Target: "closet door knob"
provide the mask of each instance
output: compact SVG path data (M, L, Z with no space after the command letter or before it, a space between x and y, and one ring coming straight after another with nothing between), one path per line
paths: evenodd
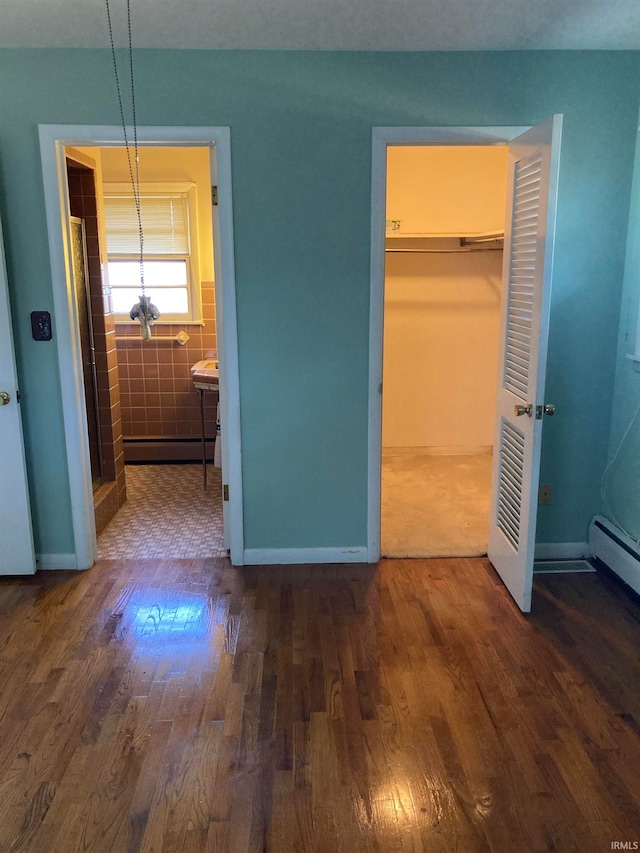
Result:
M10 396L7 392L1 391L0 394L0 405L7 405L10 401Z
M530 417L533 409L533 404L529 403L526 405L514 405L514 412L515 416L522 416L526 414Z

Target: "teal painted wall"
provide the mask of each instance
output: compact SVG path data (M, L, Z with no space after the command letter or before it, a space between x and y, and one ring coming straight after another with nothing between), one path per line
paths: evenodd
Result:
M634 538L640 539L640 363L629 359L627 355L635 352L640 298L640 132L637 141L634 174L631 199L624 280L617 345L616 375L612 411L609 454L611 462L604 485L604 495L603 512L618 524Z
M548 399L558 406L558 417L544 426L542 478L554 484L554 504L540 513L538 541L584 541L590 516L599 509L599 482L607 454L629 200L640 89L640 54L633 52L376 53L159 51L136 52L138 119L141 124L230 125L232 141L246 548L356 546L366 543L368 327L369 287L371 128L378 125L529 125L557 111L565 114L549 356ZM19 368L24 396L25 426L37 552L52 553L73 551L55 348L29 339L29 311L53 308L37 132L37 123L118 124L119 118L108 51L91 50L1 50L0 55L0 209L4 222Z

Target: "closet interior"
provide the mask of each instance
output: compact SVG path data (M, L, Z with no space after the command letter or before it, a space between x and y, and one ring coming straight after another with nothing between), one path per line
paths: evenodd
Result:
M381 553L387 557L477 556L487 552L495 410L508 149L504 146L423 146L389 146L387 164L383 385Z

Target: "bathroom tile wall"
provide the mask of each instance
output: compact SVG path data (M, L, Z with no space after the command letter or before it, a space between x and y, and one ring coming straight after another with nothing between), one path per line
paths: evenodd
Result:
M94 173L90 168L68 162L68 179L71 214L83 219L85 228L88 276L97 373L97 389L101 446L103 461L103 482L117 485L117 501L111 499L107 504L114 512L126 501L126 488L124 470L123 425L121 411L114 316L112 310L110 293L102 278ZM103 524L109 520L109 510Z
M193 364L205 357L206 352L217 349L216 340L214 282L202 282L203 326L181 324L155 325L151 335L172 336L183 330L191 337L185 346L170 341L141 341L139 323L117 325L117 360L120 383L120 397L124 439L199 439L201 434L200 407L199 393L194 389L190 371ZM218 395L205 393L205 431L208 438L215 435L215 408Z

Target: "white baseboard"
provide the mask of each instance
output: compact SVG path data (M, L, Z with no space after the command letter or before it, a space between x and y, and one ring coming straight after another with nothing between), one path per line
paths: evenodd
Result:
M635 591L640 595L640 555L638 544L605 518L597 515L591 523L589 531L589 542L592 555L598 558Z
M244 565L314 564L367 562L368 554L366 547L323 548L244 549Z
M368 562L368 549L364 546L349 548L326 548L244 549L244 565L318 564ZM537 543L535 547L535 559L577 559L589 556L591 552L587 542L564 542L562 543Z
M36 570L73 570L77 569L76 554L36 554Z
M585 542L538 543L535 546L535 559L545 560L552 559L578 559L586 557L590 555L589 543Z

